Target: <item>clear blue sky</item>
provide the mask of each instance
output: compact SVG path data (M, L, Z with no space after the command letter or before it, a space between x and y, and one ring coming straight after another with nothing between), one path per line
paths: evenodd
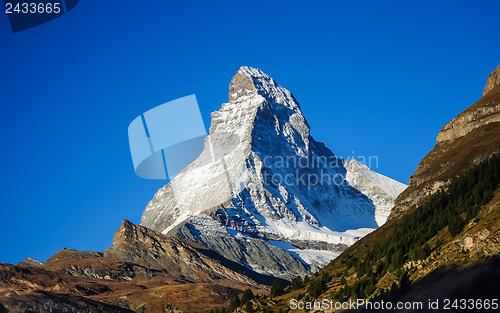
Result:
M293 93L300 103L316 140L324 142L337 156L378 155L380 163L377 171L406 183L421 159L434 146L437 133L452 118L479 99L488 75L500 62L500 31L498 24L499 0L471 1L205 1L201 2L156 0L138 1L122 0L84 1L66 15L41 26L15 34L11 34L6 14L0 12L0 61L1 79L0 106L2 185L0 191L0 262L18 263L27 255L43 261L63 247L99 251L108 247L123 217L139 224L144 207L163 182L140 179L134 173L127 138L127 126L137 116L160 103L196 93L207 128L210 123L210 113L227 101L228 85L233 74L243 65L260 68Z

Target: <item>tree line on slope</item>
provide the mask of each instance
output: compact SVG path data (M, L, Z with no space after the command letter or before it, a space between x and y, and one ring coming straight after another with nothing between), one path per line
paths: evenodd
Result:
M396 276L400 278L400 284L406 284L408 277L402 267L408 260L419 260L427 258L433 250L442 245L441 240L437 239L430 244L429 240L438 234L442 230L447 227L451 236L455 236L460 233L468 222L475 219L481 207L492 200L500 182L500 155L496 154L476 165L450 183L447 188L441 190L429 197L428 201L406 216L396 225L391 235L380 243L375 244L373 249L361 260L348 254L342 257L341 261L348 269L353 267L359 280L351 286L346 285L334 295L337 299L344 300L348 298L369 298L375 292L378 281L386 272L394 272Z

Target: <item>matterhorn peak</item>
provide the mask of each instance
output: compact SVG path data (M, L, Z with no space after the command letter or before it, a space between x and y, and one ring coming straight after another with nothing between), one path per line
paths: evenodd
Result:
M221 109L212 113L212 123L201 155L170 182L157 192L146 208L142 217L142 225L164 233L192 239L204 244L227 258L258 272L263 272L288 278L321 268L348 246L383 223L392 208L395 196L406 186L374 172L355 161L349 162L339 159L322 144L315 141L310 134L310 128L296 100L291 93L262 71L251 67L241 67L232 79L229 88L229 102L222 105Z
M238 72L234 75L230 83L229 88L229 100L230 102L238 99L239 97L250 94L256 94L257 90L254 83L253 78L251 72L257 72L257 70L252 68L246 67L245 66L240 68Z
M274 103L283 105L291 109L301 109L291 92L281 86L272 78L259 69L245 66L242 66L233 77L229 86L229 100L230 102L238 100L241 96L252 96L259 95L267 99L272 99Z

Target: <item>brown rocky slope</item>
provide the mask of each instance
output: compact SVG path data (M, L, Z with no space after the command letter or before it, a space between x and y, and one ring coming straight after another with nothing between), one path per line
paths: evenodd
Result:
M168 236L124 220L114 237L113 245L103 252L81 251L66 249L59 251L42 265L24 262L17 266L6 264L0 264L0 311L15 312L160 312L181 310L185 312L205 312L228 304L230 299L249 287L257 293L265 293L273 278L255 273L240 265L224 258L201 244L188 240Z
M410 178L409 187L399 195L395 202L395 206L390 215L389 220L415 207L417 203L423 202L427 197L446 185L454 178L482 160L500 151L500 81L497 77L500 70L500 64L489 77L485 90L484 96L473 105L461 113L455 118L444 126L437 136L437 144L420 162L415 172Z

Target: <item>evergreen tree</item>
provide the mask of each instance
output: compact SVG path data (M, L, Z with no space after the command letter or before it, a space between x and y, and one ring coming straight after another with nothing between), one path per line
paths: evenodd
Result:
M466 223L464 221L460 216L456 215L452 215L451 219L450 217L449 229L448 227L449 233L453 236L454 236L461 232Z
M229 310L232 312L236 310L240 305L240 300L238 296L235 297L231 299L233 300L231 300Z
M277 278L278 279L275 279L271 287L271 292L270 294L271 298L281 295L283 292L283 286L281 280Z
M299 276L298 276L292 280L291 289L293 290L297 290L301 288L302 288L303 284L302 282L302 278Z
M309 277L306 275L305 274L303 281L304 284L307 284L309 281Z
M244 291L241 297L241 303L242 305L247 304L250 300L254 299L254 295L251 289L248 289Z
M246 312L251 313L255 312L254 311L253 306L251 302L247 302L245 308Z
M340 280L340 284L345 285L347 282L345 276L342 276Z
M310 285L308 289L308 291L309 295L313 298L317 298L318 297L322 294L323 290L323 288L322 283L320 279L315 279Z
M425 258L429 256L431 253L431 249L428 243L427 242L424 246L423 250L425 254Z
M400 280L399 287L402 289L400 290L404 290L410 285L410 281L409 276L407 272L405 272L402 276Z

